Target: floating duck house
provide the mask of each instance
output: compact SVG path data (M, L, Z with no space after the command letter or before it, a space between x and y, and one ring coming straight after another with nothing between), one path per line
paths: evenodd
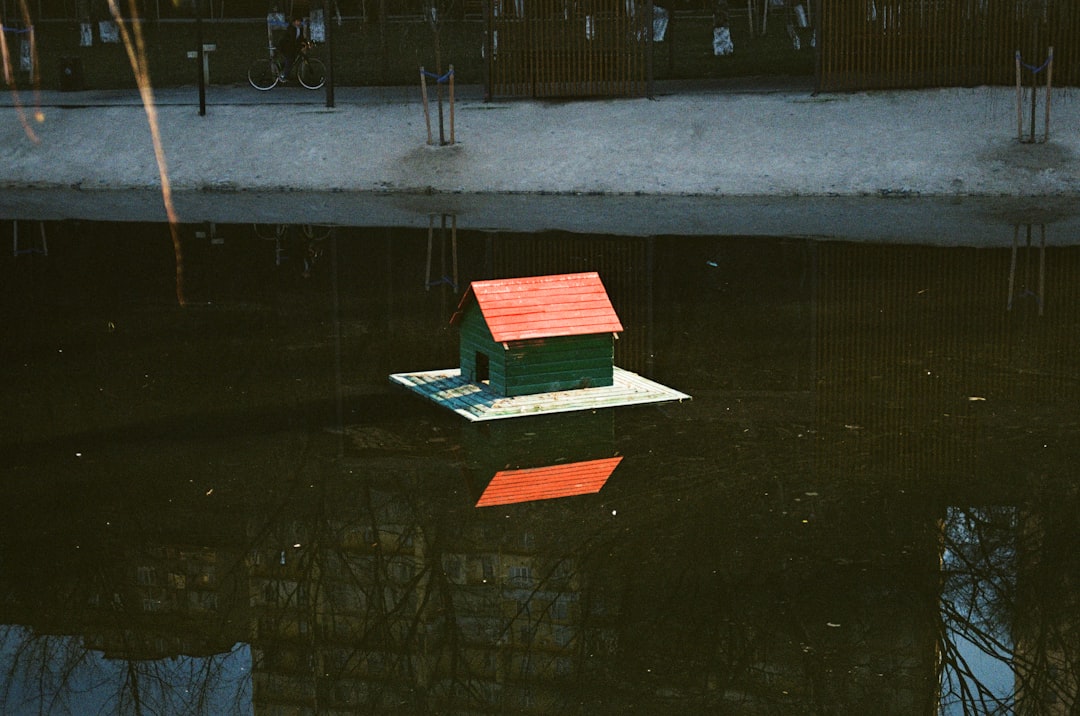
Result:
M450 322L460 330L460 369L463 380L486 384L490 391L501 396L517 396L613 385L614 341L623 330L598 273L580 273L472 282Z
M593 272L472 282L450 322L460 330L459 368L392 374L390 380L472 421L492 420L690 399L688 395L613 365L614 342L623 329L597 273Z

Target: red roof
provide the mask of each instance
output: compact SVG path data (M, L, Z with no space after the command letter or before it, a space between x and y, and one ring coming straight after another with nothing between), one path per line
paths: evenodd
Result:
M597 272L479 281L472 282L459 304L458 310L450 321L456 325L469 301L476 300L495 341L502 343L527 339L615 332L621 332L623 328L612 306Z
M611 458L538 468L500 471L495 475L475 506L482 507L550 499L598 492L605 484L621 460L620 456Z

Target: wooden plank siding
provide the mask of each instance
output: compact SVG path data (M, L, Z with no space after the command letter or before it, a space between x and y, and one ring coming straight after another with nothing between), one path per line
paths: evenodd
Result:
M490 0L487 4L486 63L489 97L532 97L645 96L649 81L653 3L622 0L590 0L574 2L567 0Z
M459 361L462 378L470 382L479 382L483 379L491 380L494 375L495 385L505 385L505 365L500 344L495 342L487 325L479 311L470 309L463 315L458 324L459 336ZM482 354L488 357L489 364L486 378L477 373L477 354Z
M613 337L609 334L593 334L595 335L556 337L512 344L505 354L506 368L505 394L509 396L551 392L584 388L609 386L613 384Z
M1080 4L1072 0L1020 0L1006 3L993 0L830 0L819 3L820 56L819 89L829 91L946 86L1009 85L1015 84L1015 52L1020 51L1024 64L1038 68L1047 59L1049 47L1054 47L1054 86L1074 86L1080 83ZM1024 85L1030 84L1034 75L1025 70ZM1035 79L1040 86L1045 84L1045 73Z
M460 365L462 376L472 382L478 382L477 353L488 356L487 380L490 390L501 395L514 396L590 387L611 386L613 381L613 339L610 333L576 336L563 336L512 342L504 349L503 344L494 340L482 314L474 304L459 321Z

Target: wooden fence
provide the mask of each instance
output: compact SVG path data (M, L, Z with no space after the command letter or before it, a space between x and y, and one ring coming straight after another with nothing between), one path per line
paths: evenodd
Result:
M487 25L485 52L488 96L495 97L642 96L649 93L653 3L636 0L491 0L486 3Z
M1015 53L1020 50L1023 62L1031 68L1040 68L1047 58L1049 46L1054 48L1054 85L1080 85L1080 4L1074 0L822 0L818 5L820 44L819 87L827 91L884 88L947 86L1006 85L1015 83ZM1024 82L1030 84L1031 74Z

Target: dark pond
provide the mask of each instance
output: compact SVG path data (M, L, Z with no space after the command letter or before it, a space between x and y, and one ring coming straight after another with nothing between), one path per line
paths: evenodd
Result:
M789 714L1077 713L1078 703L1080 475L1080 247L1020 237L1016 250L733 237L628 237L452 231L437 217L432 230L204 225L170 227L149 223L3 222L0 235L18 250L0 256L2 404L0 450L0 709L3 713L304 714L384 713ZM389 382L390 373L457 366L457 335L447 322L471 280L598 270L626 330L614 348L616 365L692 395L691 400L473 424ZM620 458L599 493L476 508L496 472Z

